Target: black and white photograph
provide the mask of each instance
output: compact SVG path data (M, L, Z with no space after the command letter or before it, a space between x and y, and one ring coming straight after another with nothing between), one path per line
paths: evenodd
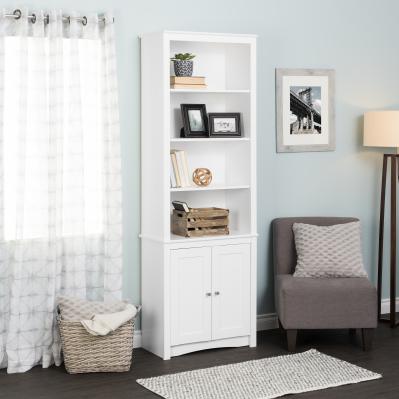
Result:
M209 137L208 120L206 108L205 104L180 104L181 111L183 124L183 128L181 130L181 137L189 138L192 137L198 138L199 137Z
M214 121L214 132L217 133L228 133L236 131L236 126L235 119L221 118L215 118Z
M204 130L204 125L203 120L201 115L201 111L197 109L192 109L194 110L188 110L189 123L191 131L195 132Z
M240 113L209 113L210 137L241 137Z
M322 106L321 95L321 86L290 86L290 134L321 134L321 110Z
M276 88L277 152L333 151L335 149L334 114L334 70L286 69L276 69Z

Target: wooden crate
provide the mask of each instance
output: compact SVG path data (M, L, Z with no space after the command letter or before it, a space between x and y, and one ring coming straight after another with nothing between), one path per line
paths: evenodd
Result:
M208 235L229 235L229 226L228 228L229 221L228 217L229 213L229 209L215 208L190 208L190 211L187 213L183 211L173 210L173 214L171 216L172 233L186 237L198 237Z

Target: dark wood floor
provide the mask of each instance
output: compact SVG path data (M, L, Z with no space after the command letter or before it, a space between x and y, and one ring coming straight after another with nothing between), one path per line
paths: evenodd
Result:
M94 399L118 399L157 398L157 396L138 385L135 380L140 378L160 375L278 355L286 353L283 337L278 329L259 333L258 348L219 349L195 353L174 358L169 361L164 361L142 349L135 349L132 370L128 373L68 375L63 367L44 369L37 367L27 373L7 375L4 370L0 371L0 399L11 399L54 399L78 399L83 398ZM399 329L392 330L386 325L380 325L376 332L373 350L364 353L357 343L358 337L350 337L347 331L304 332L299 336L298 351L315 348L323 352L377 372L383 374L383 379L296 395L301 399L309 398L326 399L338 398L365 399L372 398L399 399Z

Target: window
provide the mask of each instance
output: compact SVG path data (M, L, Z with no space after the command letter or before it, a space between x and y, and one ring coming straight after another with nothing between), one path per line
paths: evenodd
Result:
M72 39L59 39L62 44L56 56L50 53L50 46L55 45L46 38L28 38L6 37L5 44L4 129L3 146L3 193L4 231L0 232L6 240L46 238L54 234L60 236L100 235L103 228L103 142L101 117L102 113L101 62L101 46L99 40ZM58 74L50 73L50 62L59 62ZM49 91L49 79L59 79L56 90Z

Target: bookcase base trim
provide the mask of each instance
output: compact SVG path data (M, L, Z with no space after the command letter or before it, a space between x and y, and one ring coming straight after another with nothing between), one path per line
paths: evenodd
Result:
M171 357L178 356L189 353L197 351L226 347L233 347L250 346L250 336L245 336L243 337L238 337L216 340L186 344L171 347Z

